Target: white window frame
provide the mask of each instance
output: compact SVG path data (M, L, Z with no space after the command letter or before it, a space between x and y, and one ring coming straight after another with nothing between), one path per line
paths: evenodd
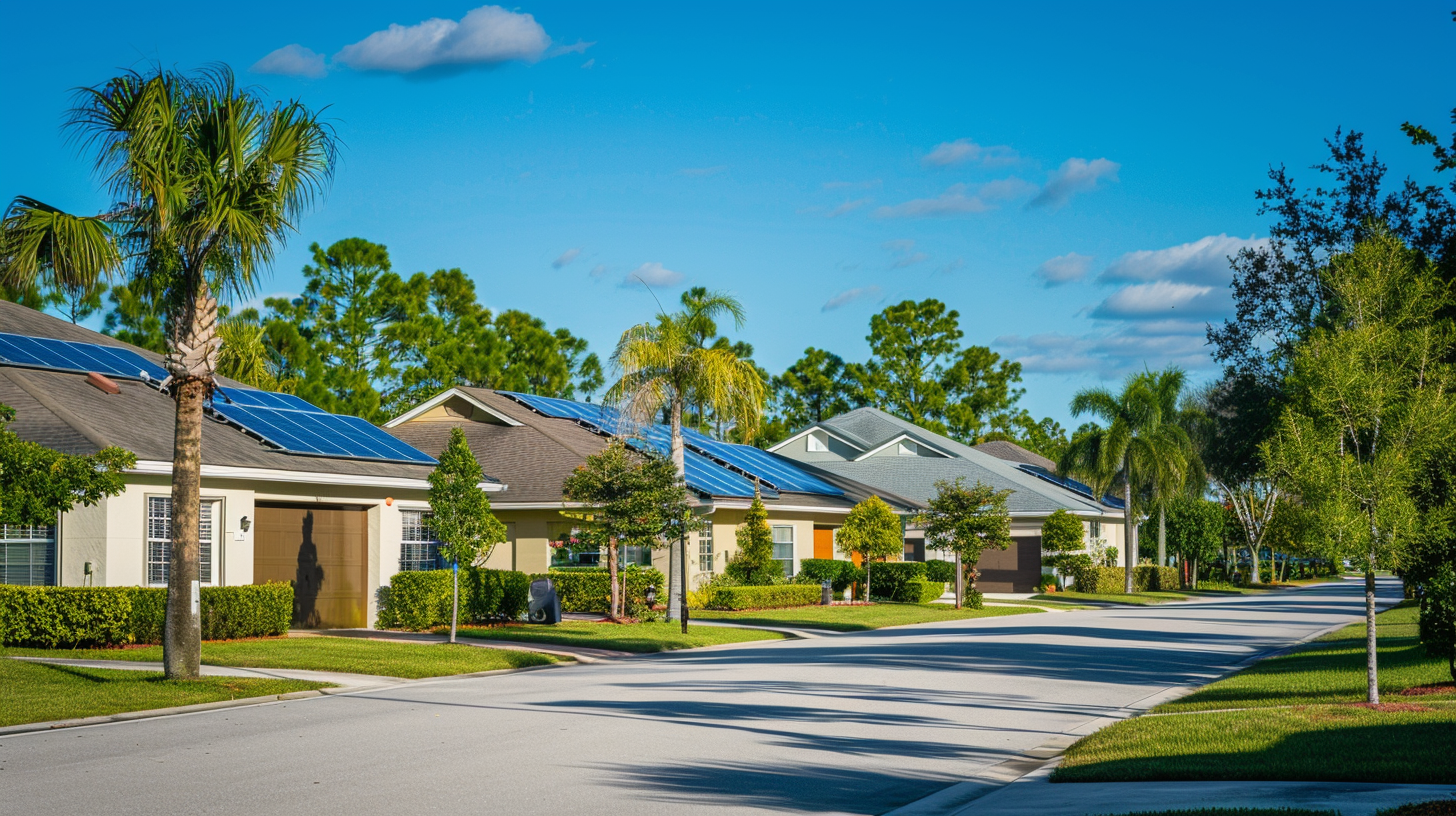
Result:
M790 577L795 574L796 564L796 540L795 527L791 525L772 525L771 530L771 537L774 549L774 560L785 566L785 577ZM789 546L789 558L781 558L778 549L782 546ZM787 531L787 541L780 541L780 531Z
M410 509L402 508L400 512L401 522L399 572L434 570L439 567L438 547L440 542L430 534L427 521L434 514L428 509ZM407 547L425 547L433 554L433 558L427 560L422 557L406 559Z
M919 455L919 450L918 446L915 442L908 440L902 440L898 443L897 454L904 456L914 456Z
M809 452L828 452L830 449L826 442L816 434L811 433L807 436L806 447Z
M716 559L715 545L712 524L699 531L697 535L698 549L698 571L709 576L713 575L716 571L715 567Z
M0 524L0 584L39 586L59 586L59 577L57 534L57 525L36 525ZM9 553L22 551L26 553L24 568L27 580L12 582L8 580L23 568L18 565L12 566L9 562ZM41 559L36 559L37 549L41 554ZM37 576L37 569L42 573Z
M144 509L146 514L144 523L145 557L144 572L147 586L159 587L168 585L171 548L171 496L152 494L145 497ZM204 496L200 498L199 517L199 583L208 586L221 585L220 575L223 549L222 522L225 518L222 498ZM166 512L157 512L164 507Z

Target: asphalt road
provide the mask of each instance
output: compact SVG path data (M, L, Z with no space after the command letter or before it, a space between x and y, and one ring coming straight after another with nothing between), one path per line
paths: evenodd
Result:
M878 814L920 798L1059 735L1081 732L1175 686L1200 684L1253 654L1280 647L1361 615L1360 586L1352 584L1262 596L1146 608L1032 614L633 659L484 678L425 682L375 692L0 738L0 814L388 814L458 813L719 814L768 811Z

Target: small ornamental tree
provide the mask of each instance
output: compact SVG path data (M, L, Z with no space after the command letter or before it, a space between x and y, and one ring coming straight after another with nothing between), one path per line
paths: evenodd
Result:
M108 447L88 456L69 455L20 438L7 427L16 414L9 406L0 404L0 522L29 525L53 525L58 515L71 510L75 505L92 506L104 497L118 495L125 489L122 472L136 463L135 455L116 447Z
M848 555L859 554L866 571L866 600L871 597L870 569L872 560L883 560L892 555L903 553L903 527L900 519L882 499L873 495L853 507L837 533L836 546L841 553Z
M989 548L1006 549L1012 542L1006 500L1011 490L1000 491L979 482L967 489L962 478L935 482L936 493L928 502L927 509L914 517L914 521L924 529L927 547L955 553L957 565L956 605L959 609L962 602L964 569L974 569L983 550Z
M774 558L772 535L767 520L767 513L760 496L758 487L755 482L755 495L742 523L736 530L738 553L727 563L726 572L729 577L743 585L767 585L780 582L784 577L782 568Z
M579 503L581 508L560 511L562 515L575 521L578 527L577 537L584 542L598 545L606 553L610 586L608 615L616 621L625 614L625 580L620 577L619 552L621 546L662 547L666 536L679 536L679 526L690 514L687 494L669 458L633 452L617 440L599 452L588 457L563 483L563 494L567 501Z
M463 563L467 566L488 558L495 545L505 540L506 528L493 514L488 497L479 485L483 478L482 469L469 446L462 429L455 427L434 471L429 476L429 499L432 515L429 526L440 544L440 553L451 562L453 575L450 643L456 642L459 601L459 566Z
M1197 588L1198 567L1202 563L1211 562L1218 557L1231 532L1228 526L1231 514L1221 505L1212 501L1179 496L1168 503L1166 537L1168 550L1180 559L1187 567L1185 578L1191 588Z
M1086 554L1083 523L1065 509L1057 509L1042 523L1041 534L1044 566L1056 569L1064 576L1071 573L1074 564L1080 559L1091 560Z

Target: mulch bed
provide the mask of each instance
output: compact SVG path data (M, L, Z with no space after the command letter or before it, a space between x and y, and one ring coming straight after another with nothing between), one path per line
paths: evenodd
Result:
M1411 687L1398 693L1402 696L1419 696L1439 694L1449 694L1456 693L1456 682L1447 682Z

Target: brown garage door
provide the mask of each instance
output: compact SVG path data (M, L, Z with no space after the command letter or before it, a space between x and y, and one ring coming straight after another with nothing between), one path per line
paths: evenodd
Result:
M366 625L367 564L367 517L364 509L310 505L259 505L255 509L254 582L291 581L295 588L294 628L358 628Z
M981 575L975 586L982 592L1007 592L1024 593L1034 591L1042 573L1041 558L1041 536L1013 538L1013 544L1006 550L987 549L983 552L977 564Z

